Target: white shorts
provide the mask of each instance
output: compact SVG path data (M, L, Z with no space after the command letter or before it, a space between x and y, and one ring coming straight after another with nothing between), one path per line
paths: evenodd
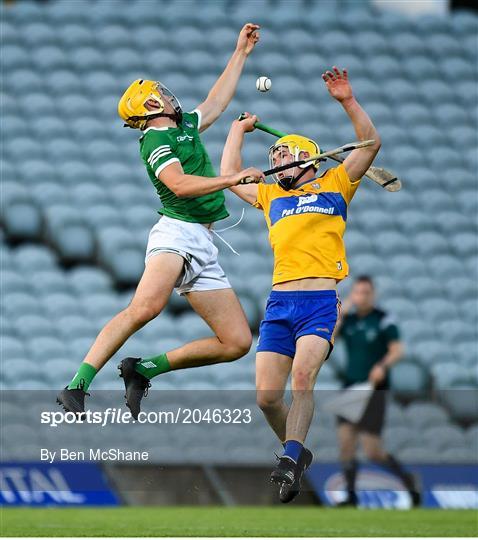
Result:
M163 252L170 252L180 254L185 260L183 272L175 286L179 295L194 291L205 291L232 288L224 272L218 262L218 248L214 245L212 232L202 224L186 222L168 217L163 215L150 231L146 250L145 265L151 257Z

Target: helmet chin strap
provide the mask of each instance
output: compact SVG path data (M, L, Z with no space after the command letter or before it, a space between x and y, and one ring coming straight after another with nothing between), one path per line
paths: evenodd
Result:
M289 176L291 177L286 177L278 181L279 184L284 190L289 191L294 183L297 183L308 170L311 166L308 166L303 169L297 177Z
M169 118L174 121L178 124L181 123L182 119L182 112L177 112L173 113L157 113L152 115L148 115L146 118L148 121L157 118L164 117ZM129 119L134 120L141 120L145 118L146 117L132 117ZM127 124L125 122L124 127L132 127Z
M150 120L155 118L164 117L169 118L178 123L180 123L182 119L182 113L175 112L173 113L159 113L151 115L148 115L147 119Z

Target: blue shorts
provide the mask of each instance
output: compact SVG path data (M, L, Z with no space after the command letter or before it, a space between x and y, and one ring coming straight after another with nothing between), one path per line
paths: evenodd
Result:
M280 291L272 290L268 300L264 318L260 325L259 339L256 352L274 352L294 358L296 350L296 342L299 337L306 335L317 335L327 340L330 345L329 356L333 347L333 334L337 321L340 302L336 290L304 291Z

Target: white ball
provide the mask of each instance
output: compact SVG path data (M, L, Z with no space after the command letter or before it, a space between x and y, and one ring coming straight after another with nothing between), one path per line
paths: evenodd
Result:
M261 92L266 92L270 89L272 84L271 79L265 76L260 76L256 81L256 88Z

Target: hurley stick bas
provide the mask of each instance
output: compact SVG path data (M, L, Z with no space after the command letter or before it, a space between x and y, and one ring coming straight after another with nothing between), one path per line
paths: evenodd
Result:
M365 176L379 185L388 191L392 192L401 190L402 185L401 181L391 172L383 168L371 166L364 175ZM256 129L263 131L279 138L286 136L287 134L271 127L261 122L256 122L254 125ZM336 154L334 155L325 156L339 163L343 163L344 158ZM239 120L246 118L244 112L239 118Z

